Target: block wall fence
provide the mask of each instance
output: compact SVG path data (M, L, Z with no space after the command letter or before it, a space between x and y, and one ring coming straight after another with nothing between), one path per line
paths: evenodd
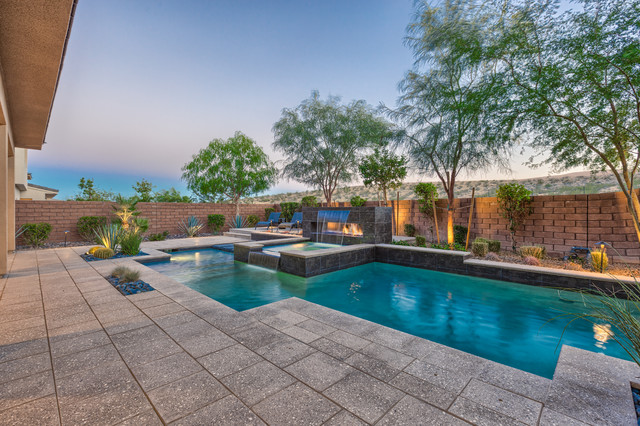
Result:
M599 241L607 241L624 257L631 261L640 261L640 247L622 192L584 195L533 196L533 211L516 237L518 244L541 244L547 247L548 252L553 255L564 255L574 246L590 246ZM53 227L49 242L64 241L64 231L69 229L68 241L81 241L76 229L77 219L82 216L111 216L114 212L109 202L48 201L16 201L16 228L27 222L50 222ZM149 233L158 233L167 230L171 233L178 233L178 223L192 214L205 222L208 214L223 214L230 219L235 213L235 206L228 204L196 203L137 203L141 216L150 219ZM499 215L496 197L476 198L471 225L471 236L501 240L505 249L511 245L506 221ZM404 235L404 223L411 223L416 226L418 234L426 236L428 240L435 241L435 233L432 220L419 212L417 200L393 200L392 204L394 215L398 213L398 235ZM468 225L470 198L462 198L455 201L454 222L464 226ZM266 207L280 207L273 204L245 204L240 206L242 216L254 214L262 218ZM446 200L438 200L438 222L441 239L446 239ZM349 203L336 203L340 206L349 206ZM377 202L367 202L367 205L377 205Z
M46 222L52 224L52 231L48 242L60 242L65 240L65 231L70 231L67 237L67 241L83 241L77 231L77 220L83 216L100 216L113 217L115 203L107 202L47 201L18 200L16 204L16 230L25 223ZM145 203L139 202L137 206L140 216L149 219L150 225L148 233L159 233L166 230L173 234L179 234L178 224L190 216L195 216L206 224L208 214L223 214L228 220L235 216L235 206L231 204L197 203ZM240 210L242 216L256 215L263 219L266 207L274 207L274 204L242 204ZM230 229L226 224L222 231ZM204 232L209 232L207 227ZM20 239L17 244L21 244Z

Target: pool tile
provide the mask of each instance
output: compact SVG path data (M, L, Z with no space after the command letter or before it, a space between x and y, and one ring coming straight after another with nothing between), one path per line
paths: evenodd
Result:
M508 366L487 360L484 367L480 370L477 378L482 381L540 402L545 402L551 384L551 380Z
M188 376L148 392L148 396L162 417L165 422L170 422L199 409L230 394L221 384L206 371L202 371L193 375Z
M316 349L308 345L290 337L287 337L283 339L257 349L256 352L273 363L282 368L295 362L303 358L316 351Z
M195 412L172 423L172 425L179 426L198 426L206 424L217 425L224 425L228 424L241 425L249 425L256 426L265 424L262 420L236 397L232 395L229 395L219 400L200 409Z
M438 345L423 358L424 362L466 375L470 378L476 377L485 366L488 360L444 345Z
M385 362L375 358L357 352L345 360L346 363L382 381L387 382L397 375L400 371L400 370L393 368Z
M464 390L460 396L491 409L492 410L513 418L526 424L535 425L538 419L542 408L542 404L532 400L475 379L472 379L468 386Z
M384 416L377 424L380 425L407 425L414 424L440 426L441 425L467 425L467 423L441 410L414 398L410 396L406 396L392 408Z
M221 380L228 388L246 404L250 407L295 382L294 378L282 370L267 361L263 361L226 377Z
M237 344L199 358L198 361L215 377L219 379L243 369L264 360L259 355L239 344Z
M284 369L299 380L318 391L323 391L330 386L342 379L355 370L348 365L320 352L316 352L297 362Z
M298 382L267 398L253 407L253 410L265 420L268 424L289 425L319 425L340 411L339 407L312 389L301 383Z
M407 373L401 372L389 382L389 384L415 397L439 408L445 410L453 403L457 395L431 383L420 379Z
M353 413L367 422L372 423L376 421L382 416L406 394L370 376L360 372L355 372L350 374L323 392L328 397Z
M404 369L404 371L418 378L433 384L453 393L458 394L462 391L471 379L469 376L461 372L449 370L421 361L417 360Z
M203 369L200 364L185 352L180 352L175 354L146 364L131 366L131 370L144 390L147 391L159 387L195 373Z

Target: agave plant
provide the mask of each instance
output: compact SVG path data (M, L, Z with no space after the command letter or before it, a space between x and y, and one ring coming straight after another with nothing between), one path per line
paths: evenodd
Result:
M187 234L188 237L193 237L197 236L204 226L204 225L199 219L194 216L189 216L186 221L182 221L179 225L180 230Z
M119 244L123 234L123 228L118 224L111 224L109 225L103 225L95 229L96 241L99 244L114 251L115 252Z
M245 218L244 218L240 215L236 215L236 216L229 220L228 225L231 228L242 228L247 226L247 222Z

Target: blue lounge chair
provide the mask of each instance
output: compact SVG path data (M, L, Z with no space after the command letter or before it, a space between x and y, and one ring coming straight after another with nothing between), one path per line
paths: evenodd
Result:
M279 212L271 212L267 221L263 221L256 223L255 228L253 229L257 229L257 227L267 227L267 231L268 230L273 226L277 226L278 224L281 213Z
M290 222L286 222L278 224L278 232L281 228L286 230L291 231L292 228L301 229L302 225L302 219L303 217L302 212L294 212L294 213Z

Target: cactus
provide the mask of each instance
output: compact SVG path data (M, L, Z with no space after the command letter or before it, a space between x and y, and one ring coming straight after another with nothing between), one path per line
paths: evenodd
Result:
M95 250L93 254L94 257L101 259L108 259L114 256L114 254L115 254L113 250L108 248L100 248L96 250Z
M94 254L96 250L103 248L104 247L99 246L95 246L91 248L90 248L87 253L87 254L92 255Z

